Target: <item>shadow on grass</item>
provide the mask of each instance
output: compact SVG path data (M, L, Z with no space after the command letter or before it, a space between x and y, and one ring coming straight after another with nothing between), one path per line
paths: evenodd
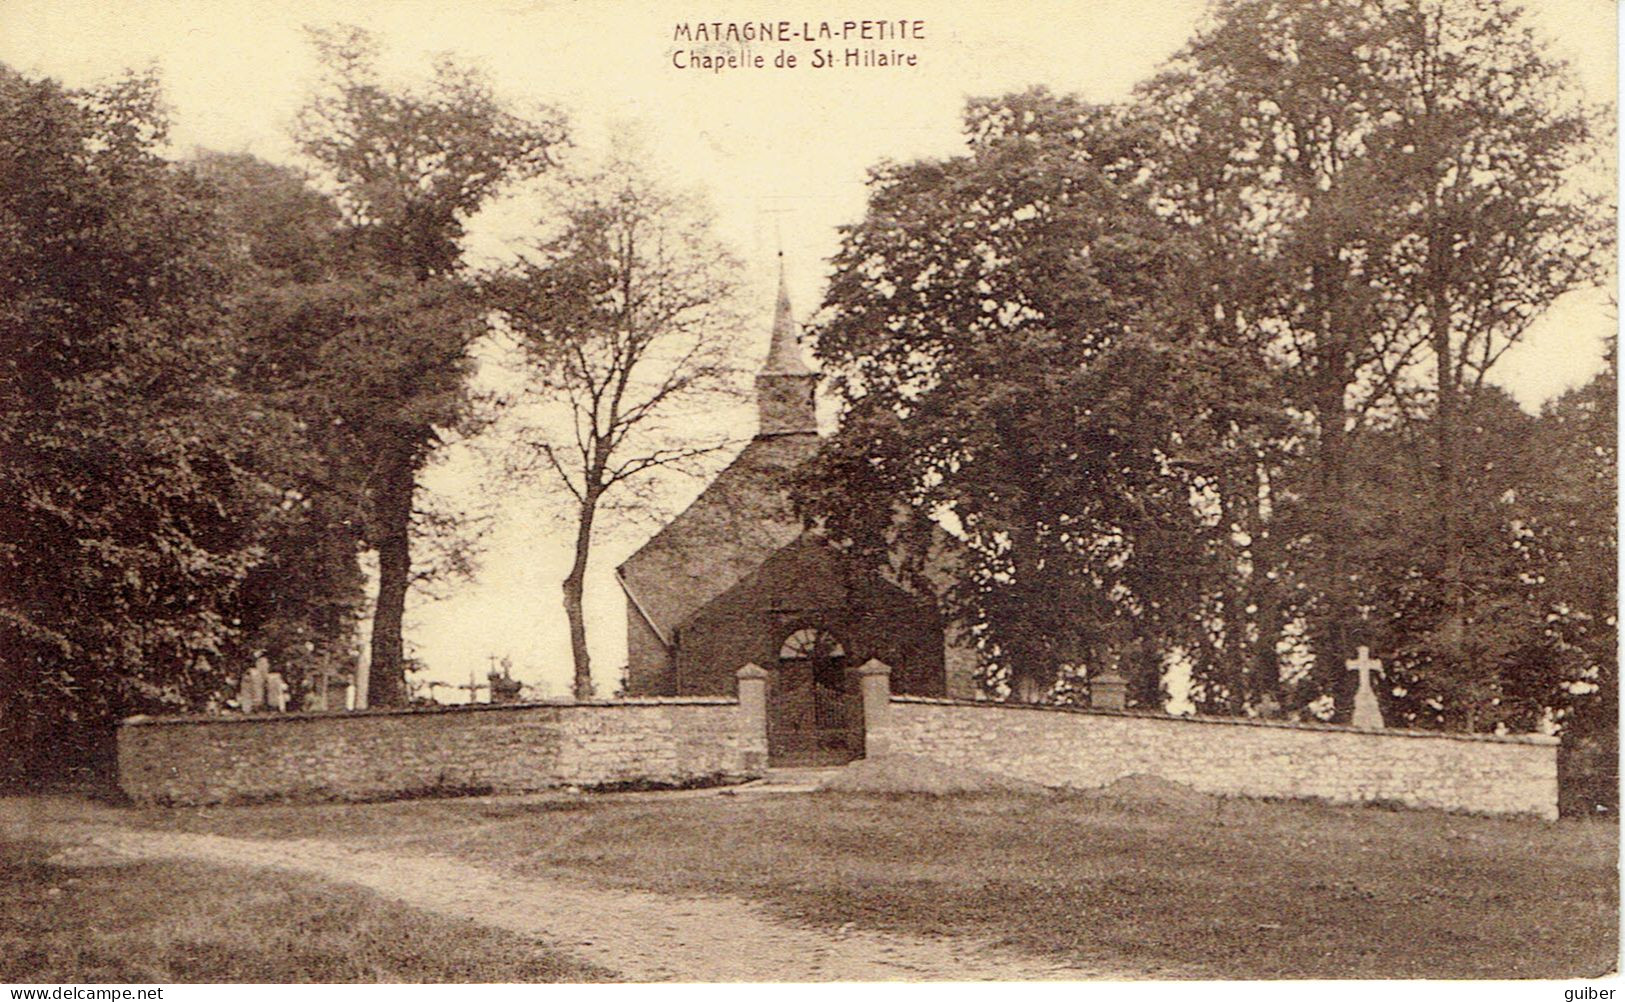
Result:
M597 982L615 979L609 972L576 961L522 937L396 905L366 891L278 873L185 863L119 863L82 860L90 865L56 865L42 843L0 842L0 981L15 983L116 983Z

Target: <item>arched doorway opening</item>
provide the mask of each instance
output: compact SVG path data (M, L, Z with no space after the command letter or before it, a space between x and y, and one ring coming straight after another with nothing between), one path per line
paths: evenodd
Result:
M793 631L783 640L769 690L768 738L770 763L776 765L834 765L847 763L862 754L862 726L860 697L844 646L834 634L817 626L804 626Z

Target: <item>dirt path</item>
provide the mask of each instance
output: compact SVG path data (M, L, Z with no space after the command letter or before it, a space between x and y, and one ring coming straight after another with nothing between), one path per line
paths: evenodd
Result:
M267 841L129 829L104 820L41 819L36 812L8 810L0 804L0 834L52 841L62 846L52 861L65 865L91 865L119 860L188 860L291 871L365 887L385 897L446 916L469 919L537 939L637 981L846 981L1033 980L1132 977L1130 973L1086 970L960 938L933 938L844 928L836 933L787 925L747 902L722 897L684 898L502 874L448 858L358 849L320 840Z

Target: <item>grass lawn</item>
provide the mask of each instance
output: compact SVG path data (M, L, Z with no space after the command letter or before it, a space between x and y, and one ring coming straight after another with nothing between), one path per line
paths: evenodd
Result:
M571 877L659 891L733 894L759 901L783 917L823 929L845 925L925 933L966 933L1073 960L1173 977L1252 978L1548 978L1596 976L1615 969L1618 952L1617 826L1600 823L1486 819L1433 812L1200 798L1164 802L1085 795L945 797L821 793L807 796L677 798L666 800L446 800L367 805L280 806L128 812L143 825L258 837L322 837L380 847L455 853L522 874Z
M29 841L0 844L0 983L379 982L542 982L607 980L606 973L578 963L518 937L389 903L365 891L275 873L176 863L150 863L86 867L57 867L46 862L46 847Z

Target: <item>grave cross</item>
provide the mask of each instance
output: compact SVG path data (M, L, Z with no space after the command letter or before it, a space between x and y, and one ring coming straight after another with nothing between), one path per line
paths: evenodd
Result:
M1356 671L1360 672L1359 685L1361 689L1366 689L1371 687L1370 676L1371 672L1382 672L1382 661L1370 657L1368 647L1363 645L1358 648L1358 654L1355 659L1345 660L1346 670Z
M1358 657L1345 661L1346 670L1359 672L1352 724L1357 727L1380 728L1384 725L1371 680L1372 672L1382 672L1382 661L1370 657L1369 648L1363 645L1358 648Z
M469 682L465 685L461 685L451 686L454 688L468 691L469 695L468 702L471 704L477 702L477 695L479 690L488 689L487 685L477 684L474 670L470 668Z

